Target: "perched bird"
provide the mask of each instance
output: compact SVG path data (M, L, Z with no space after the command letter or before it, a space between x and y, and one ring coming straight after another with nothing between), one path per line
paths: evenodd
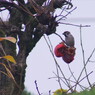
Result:
M74 37L72 35L69 31L65 31L63 34L65 37L65 42L64 40L55 47L54 52L55 56L58 57L62 57L62 58L64 61L65 62L68 64L72 62L74 59L76 48L74 46L75 41L74 43ZM55 95L55 94L54 93L54 95ZM63 95L63 94L62 93L62 95Z
M74 39L73 35L68 31L66 31L62 34L65 36L65 44L69 47L74 47L75 42Z

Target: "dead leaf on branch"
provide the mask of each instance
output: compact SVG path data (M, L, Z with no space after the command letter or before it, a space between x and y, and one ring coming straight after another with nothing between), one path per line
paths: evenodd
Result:
M15 81L14 77L11 72L4 63L0 63L2 65L3 65L7 72L8 73L6 73L2 71L0 71L1 72L6 75L10 78L11 78Z
M16 63L15 59L11 56L9 55L4 56L0 57L1 60L3 58L8 60L9 61L14 63L15 65Z
M7 40L13 43L16 43L16 39L13 37L0 37L0 41Z
M12 79L13 81L20 90L21 90L21 89L15 80L15 79L12 73L11 72L4 63L0 63L0 65L4 66L5 70L6 68L6 73L2 71L0 71L2 73Z

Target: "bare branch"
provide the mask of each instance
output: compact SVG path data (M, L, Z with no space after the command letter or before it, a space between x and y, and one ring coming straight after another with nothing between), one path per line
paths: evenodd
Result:
M62 89L61 82L60 81L59 72L56 59L55 59L51 46L53 45L50 46L45 36L44 37L44 38L48 46L53 57L56 64L56 68L58 77L58 82L61 89ZM50 38L49 40L49 41L51 45Z
M71 87L68 91L70 91L74 86L75 88L77 84L78 84L86 78L91 74L94 72L92 70L88 75L84 77L79 81L77 81L77 83Z
M51 90L49 90L49 95L51 95Z
M54 55L52 50L51 49L49 44L45 36L44 37L44 38L49 48L52 55L57 67L58 67L61 73L64 78L66 83L67 83L67 87L71 90L72 93L74 91L71 89L69 88L71 88L63 72L61 68L57 62ZM60 77L57 78L60 80Z
M38 93L38 95L42 95L39 90L36 79L35 82L36 89Z
M57 22L61 20L66 17L78 7L76 7L70 11L64 16L64 14L59 20L58 18Z
M84 70L85 70L86 76L87 74L86 67L86 66L89 61L89 60L92 56L95 50L95 47L94 49L86 62L85 61L84 51L82 43L82 39L81 28L81 24L80 27L80 39L81 45L83 56L83 61L84 65L83 69L82 69L80 74L77 80L77 82L78 82ZM90 81L89 80L87 75L87 78L87 79L90 86L91 87ZM77 86L78 85L76 85L75 90Z
M80 39L82 52L83 57L83 61L85 73L87 75L87 70L85 64L86 64L85 59L84 50L82 40L82 35L81 24L80 27ZM89 84L89 85L91 88L91 84L89 79L88 76L87 76L87 80Z
M77 84L77 80L74 75L71 69L69 63L68 66L69 70L75 81ZM82 86L79 84L78 84L82 90L83 90Z
M55 34L59 37L61 37L59 38L63 41L62 42L66 43L63 39L58 33L53 33Z
M59 22L59 24L69 25L79 27L81 26L79 25L68 23ZM89 25L83 25L80 27L92 27Z

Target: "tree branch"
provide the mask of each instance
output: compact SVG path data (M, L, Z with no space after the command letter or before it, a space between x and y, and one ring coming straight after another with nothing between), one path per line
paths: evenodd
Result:
M38 93L38 95L42 95L39 90L36 79L35 82L36 89Z

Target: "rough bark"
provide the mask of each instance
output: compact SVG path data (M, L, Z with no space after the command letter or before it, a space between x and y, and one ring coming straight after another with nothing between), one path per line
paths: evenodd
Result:
M11 36L16 38L17 40L17 44L19 49L17 54L16 47L16 45L11 43L12 42L4 41L1 43L5 52L6 52L6 55L12 55L16 60L17 64L15 65L11 63L10 62L11 68L8 67L8 63L4 60L0 60L0 62L4 62L6 65L10 70L13 75L16 82L16 84L13 80L2 73L0 72L0 95L21 95L22 92L24 88L25 70L27 66L26 64L26 60L28 55L35 46L38 41L39 41L43 34L49 35L56 32L56 28L58 24L55 19L57 18L53 16L52 16L50 12L54 12L54 9L59 8L61 8L63 5L68 4L72 7L72 5L70 2L63 0L51 0L51 2L47 5L42 7L41 5L47 0L27 0L30 2L26 3L25 4L24 0L15 0L19 3L17 4L13 3L14 0L9 0L12 2L7 2L7 0L0 0L0 8L4 7L9 11L10 15L9 21L4 22L0 21L0 31L3 31L1 32L0 33L0 37L3 36ZM0 71L1 71L6 72L4 67L0 65ZM3 56L4 54L2 51L1 47L0 49L0 56ZM22 24L26 25L25 26L25 30L22 30ZM37 15L36 19L34 15L35 14ZM1 9L0 11L2 11L5 9Z

